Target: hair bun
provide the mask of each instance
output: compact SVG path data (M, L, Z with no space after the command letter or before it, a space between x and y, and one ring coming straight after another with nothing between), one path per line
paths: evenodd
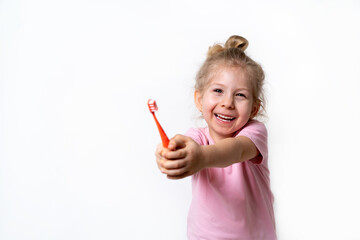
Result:
M243 51L245 51L249 44L246 38L237 35L233 35L227 40L225 44L225 48L239 48Z
M226 50L227 49L234 48L238 48L243 51L245 51L248 46L249 43L248 42L245 38L237 35L234 35L230 37L229 38L224 45L220 44L216 44L210 47L209 48L207 55L208 58L218 53Z

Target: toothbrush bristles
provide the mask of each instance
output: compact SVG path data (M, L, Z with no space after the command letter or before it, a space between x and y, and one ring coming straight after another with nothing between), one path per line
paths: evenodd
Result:
M149 99L148 101L148 105L150 112L154 112L158 110L158 108L155 100Z

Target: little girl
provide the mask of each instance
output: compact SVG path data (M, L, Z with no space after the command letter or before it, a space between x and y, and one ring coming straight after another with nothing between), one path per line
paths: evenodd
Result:
M264 124L253 119L264 111L264 96L263 91L264 73L260 65L247 56L244 52L248 45L248 41L244 38L239 36L231 36L224 45L217 44L209 48L207 58L197 74L194 97L195 105L201 113L207 124L207 128L190 129L186 135L177 135L171 139L168 148L164 148L159 143L156 153L158 168L171 179L180 179L188 176L192 176L193 197L188 216L188 239L217 239L272 240L276 239L275 224L273 208L273 197L270 187L268 164L267 131Z

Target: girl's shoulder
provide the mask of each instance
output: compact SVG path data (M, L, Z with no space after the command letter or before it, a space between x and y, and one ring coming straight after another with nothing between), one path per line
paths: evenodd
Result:
M238 135L241 133L250 131L251 132L255 131L256 132L261 133L267 136L267 131L266 127L264 123L254 119L253 120L249 120L248 123L247 123L235 134Z
M254 163L259 164L264 163L266 167L267 165L268 153L267 134L267 130L264 123L261 122L257 120L251 120L236 134L236 138L238 136L244 136L248 138L253 142L260 153L261 157L256 157L253 161Z
M195 141L199 144L202 145L209 145L209 141L210 137L209 131L207 127L203 127L205 128L191 128L187 131L185 135L192 138Z

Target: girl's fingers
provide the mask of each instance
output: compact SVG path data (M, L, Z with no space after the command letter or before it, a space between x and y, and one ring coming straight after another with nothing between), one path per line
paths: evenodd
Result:
M184 168L186 165L186 161L185 159L177 160L170 160L160 157L156 159L157 164L160 170L167 169L177 169Z
M156 159L157 165L160 171L163 171L164 167L163 168L164 160L162 158L158 158Z
M160 158L161 156L161 152L163 151L163 147L162 144L158 144L158 145L156 149L155 154L156 158Z
M184 149L180 149L178 150L173 151L165 150L163 151L162 156L167 159L172 160L185 158L186 156L186 151Z
M178 149L183 148L186 146L186 138L188 137L181 135L177 135L171 139L168 146L169 150L174 150Z
M167 169L164 168L160 170L165 174L169 176L167 177L174 177L183 175L186 171L187 172L185 168L175 169Z
M180 175L174 176L167 175L168 180L169 179L176 180L184 178L188 176L189 176L189 172L184 172L184 173Z
M163 166L164 168L169 169L177 169L184 168L186 165L186 160L166 160L168 161L164 161Z

